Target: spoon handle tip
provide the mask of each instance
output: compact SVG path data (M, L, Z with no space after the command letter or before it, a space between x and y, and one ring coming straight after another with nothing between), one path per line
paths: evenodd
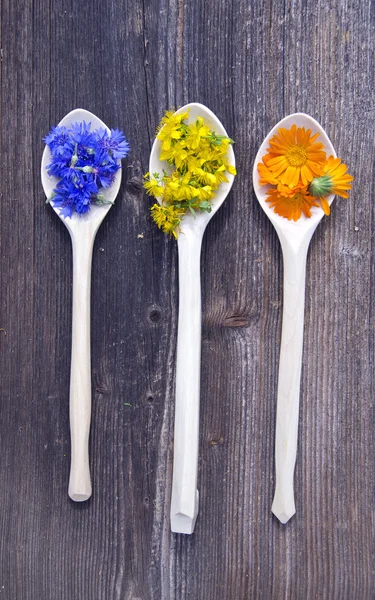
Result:
M293 489L293 483L291 489L286 494L282 490L279 494L279 490L276 487L275 494L272 506L272 512L278 519L282 524L286 524L292 517L296 513L295 507Z
M176 512L176 508L172 506L171 515L171 530L173 533L192 534L194 530L199 508L199 493L196 489L195 495L195 499L194 503L193 510L188 514L181 512ZM178 503L180 507L184 504L182 500Z

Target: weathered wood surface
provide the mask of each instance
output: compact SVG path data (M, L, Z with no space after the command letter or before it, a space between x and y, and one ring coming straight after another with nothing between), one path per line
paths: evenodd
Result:
M375 581L374 252L374 86L375 6L373 1L247 1L207 2L200 0L41 2L3 0L1 7L1 288L0 357L1 369L0 446L0 598L15 600L120 600L374 599ZM238 174L232 193L207 230L202 257L203 321L200 469L200 513L193 537L173 535L168 531L173 443L174 368L178 296L176 243L165 238L149 221L149 202L141 187L155 128L164 110L191 101L202 101L216 113L236 142ZM313 238L308 265L299 444L295 480L297 514L286 527L279 524L270 511L274 486L274 437L278 356L281 330L282 262L276 234L255 200L251 181L252 161L265 134L282 116L295 111L305 111L321 121L356 180L350 200L335 201L331 217L322 222ZM68 408L72 263L68 232L45 202L40 181L41 137L71 109L80 106L92 111L110 125L124 129L132 145L119 198L99 232L94 253L92 291L92 343L93 411L91 458L94 494L90 501L80 506L68 500L69 448Z

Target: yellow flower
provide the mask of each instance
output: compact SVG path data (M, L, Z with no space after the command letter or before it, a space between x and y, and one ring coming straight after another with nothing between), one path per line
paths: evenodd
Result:
M171 163L174 163L179 169L186 160L188 156L188 152L180 142L176 141L168 150L162 148L160 155L160 160L164 161L165 160Z
M277 214L290 220L296 221L301 217L302 213L309 219L311 216L311 207L315 206L319 206L314 198L308 194L307 186L298 186L293 190L293 194L288 196L281 194L278 190L273 188L267 191L268 198L266 200Z
M185 141L186 145L189 149L196 150L201 142L201 138L210 135L210 129L204 123L204 119L201 117L197 117L195 123L189 124Z
M200 168L196 168L193 172L193 176L196 176L198 181L207 184L211 185L215 187L217 183L217 177L213 174L206 171Z
M225 163L226 169L231 175L236 176L237 172L235 167L231 165Z
M202 166L206 163L214 162L218 160L218 152L216 148L213 148L209 145L203 148L200 148L199 155L199 159L201 163L201 167Z
M161 174L154 173L152 177L148 174L144 186L150 195L159 198L160 204L155 204L151 209L153 219L163 231L177 237L180 222L188 210L195 216L196 212L203 211L210 212L212 200L221 183L227 181L227 174L236 175L235 167L227 162L228 147L233 141L226 137L216 135L205 123L203 117L197 117L193 123L188 124L183 121L189 116L187 112L177 115L168 111L163 118L157 133L157 137L161 143L160 160L168 162L169 168Z
M177 140L181 138L183 134L183 129L181 125L182 121L188 117L188 113L175 114L167 111L165 115L162 120L158 130L157 138L162 142L162 150L169 150L172 144L172 140Z
M215 175L217 180L218 186L220 183L227 182L228 182L228 180L226 176L226 172L228 169L225 164L221 164L215 171Z
M214 195L213 193L213 189L210 185L205 185L205 186L197 188L196 189L196 197L200 200L208 200L212 199Z
M193 173L196 169L201 168L201 167L203 163L202 159L197 157L197 156L190 154L189 153L186 161L186 165L189 172Z
M176 230L179 226L181 222L181 219L184 213L181 209L177 209L172 206L162 206L158 204L154 204L151 208L151 214L153 219L159 228L160 228L166 233L172 235L177 239L177 234Z
M271 138L270 143L270 147L266 150L269 154L263 158L266 166L273 175L283 184L292 188L301 183L306 186L314 177L321 175L323 165L326 159L326 155L323 144L315 141L320 134L311 135L311 130L299 127L294 124L290 129L279 128L278 133Z
M163 190L163 188L160 184L156 178L150 177L149 173L145 174L145 178L149 177L149 180L144 182L144 186L148 193L150 195L154 197L159 197L163 195L164 188Z

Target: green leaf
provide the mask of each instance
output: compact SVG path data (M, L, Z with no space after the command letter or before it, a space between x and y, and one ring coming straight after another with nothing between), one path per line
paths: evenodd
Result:
M102 194L99 195L93 198L93 200L92 200L94 204L99 206L111 204L112 206L114 203L114 201L107 200Z
M210 213L212 211L212 207L211 203L207 200L202 200L201 202L200 200L199 206L200 210L206 212Z

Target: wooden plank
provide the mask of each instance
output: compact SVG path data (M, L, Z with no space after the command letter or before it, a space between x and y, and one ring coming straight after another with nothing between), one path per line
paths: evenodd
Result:
M0 329L1 396L0 409L0 597L12 600L63 600L77 598L101 600L244 600L250 598L365 599L374 597L374 499L375 480L374 427L374 262L373 258L374 108L374 2L278 1L207 3L197 0L74 3L60 0L53 3L1 0L1 74ZM238 174L232 193L207 230L202 255L203 328L201 397L200 512L194 536L176 536L169 533L169 508L173 451L174 371L178 295L176 245L152 226L142 185L155 128L165 109L196 100L209 105L235 139ZM295 111L306 111L322 123L356 180L350 200L335 201L331 216L322 222L313 239L308 264L299 443L295 480L297 514L287 526L280 525L270 512L274 485L274 433L278 356L281 329L282 267L278 239L254 198L251 179L252 162L263 137L282 116ZM92 294L93 419L90 450L94 494L83 506L67 499L70 448L68 414L71 300L71 252L67 231L44 201L40 181L41 137L70 110L78 105L94 112L108 124L125 130L133 151L124 164L121 194L98 234L94 252Z

